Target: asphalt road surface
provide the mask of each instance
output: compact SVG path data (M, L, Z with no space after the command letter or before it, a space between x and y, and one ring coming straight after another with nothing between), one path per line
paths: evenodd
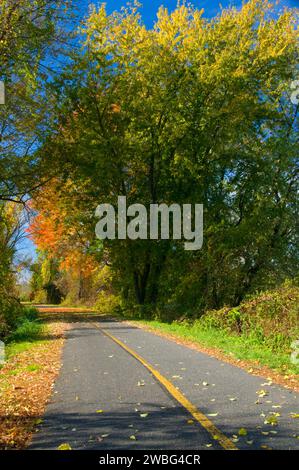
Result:
M65 442L73 449L121 450L204 449L299 449L298 419L293 418L293 413L298 413L298 394L287 389L273 384L269 380L254 376L239 368L126 323L105 320L97 323L76 322L67 333L62 360L63 364L43 420L34 436L30 449L56 449ZM274 425L264 422L270 418Z

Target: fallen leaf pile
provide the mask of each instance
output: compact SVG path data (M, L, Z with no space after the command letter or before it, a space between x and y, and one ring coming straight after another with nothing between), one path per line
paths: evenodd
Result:
M63 343L63 333L67 329L68 325L62 322L51 322L47 324L45 341L34 344L27 350L18 354L8 361L0 370L0 449L22 449L29 443L35 427L42 422L41 417L48 399L51 393L52 386L60 368L60 356Z

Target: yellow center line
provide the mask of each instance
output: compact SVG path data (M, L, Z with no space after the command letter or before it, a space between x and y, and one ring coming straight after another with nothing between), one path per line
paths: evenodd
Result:
M108 332L98 325L94 324L96 328L100 329L102 333L111 339L115 342L141 363L144 367L148 369L151 373L180 404L201 424L212 437L215 440L226 450L238 450L234 443L217 428L211 420L194 405L165 377L142 357L120 340Z

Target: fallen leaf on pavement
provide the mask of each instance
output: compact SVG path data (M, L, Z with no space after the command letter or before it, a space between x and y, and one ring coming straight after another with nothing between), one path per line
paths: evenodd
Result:
M276 426L278 423L277 414L279 417L279 414L277 413L273 414L268 415L264 421L264 424L270 424L272 426Z
M66 443L62 443L64 444L59 445L57 449L60 450L72 450L72 449L70 445L71 444Z
M262 389L260 390L259 390L256 392L261 398L267 396L268 394L268 392L266 390Z

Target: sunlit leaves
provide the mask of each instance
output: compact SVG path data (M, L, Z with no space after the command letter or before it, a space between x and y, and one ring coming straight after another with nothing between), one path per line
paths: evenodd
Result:
M104 6L93 9L83 28L85 52L77 56L66 72L67 81L56 83L56 94L61 97L56 111L61 117L52 143L57 153L54 158L82 190L83 201L78 212L78 223L89 227L89 236L92 241L92 218L88 219L83 212L102 202L115 203L117 195L126 194L129 200L147 205L153 202L203 202L205 209L205 246L203 251L194 255L183 253L181 243L148 243L123 241L103 244L112 265L113 280L128 302L153 303L160 299L180 303L190 302L190 309L197 305L199 292L206 292L200 299L200 310L239 303L247 293L295 271L296 259L293 255L295 235L295 187L294 164L296 152L295 135L296 127L294 110L287 98L289 81L294 74L297 57L293 13L285 11L277 20L268 1L250 0L240 9L225 10L213 20L204 19L201 11L182 4L171 13L161 7L155 27L147 29L142 22L138 7L133 6L109 15Z

